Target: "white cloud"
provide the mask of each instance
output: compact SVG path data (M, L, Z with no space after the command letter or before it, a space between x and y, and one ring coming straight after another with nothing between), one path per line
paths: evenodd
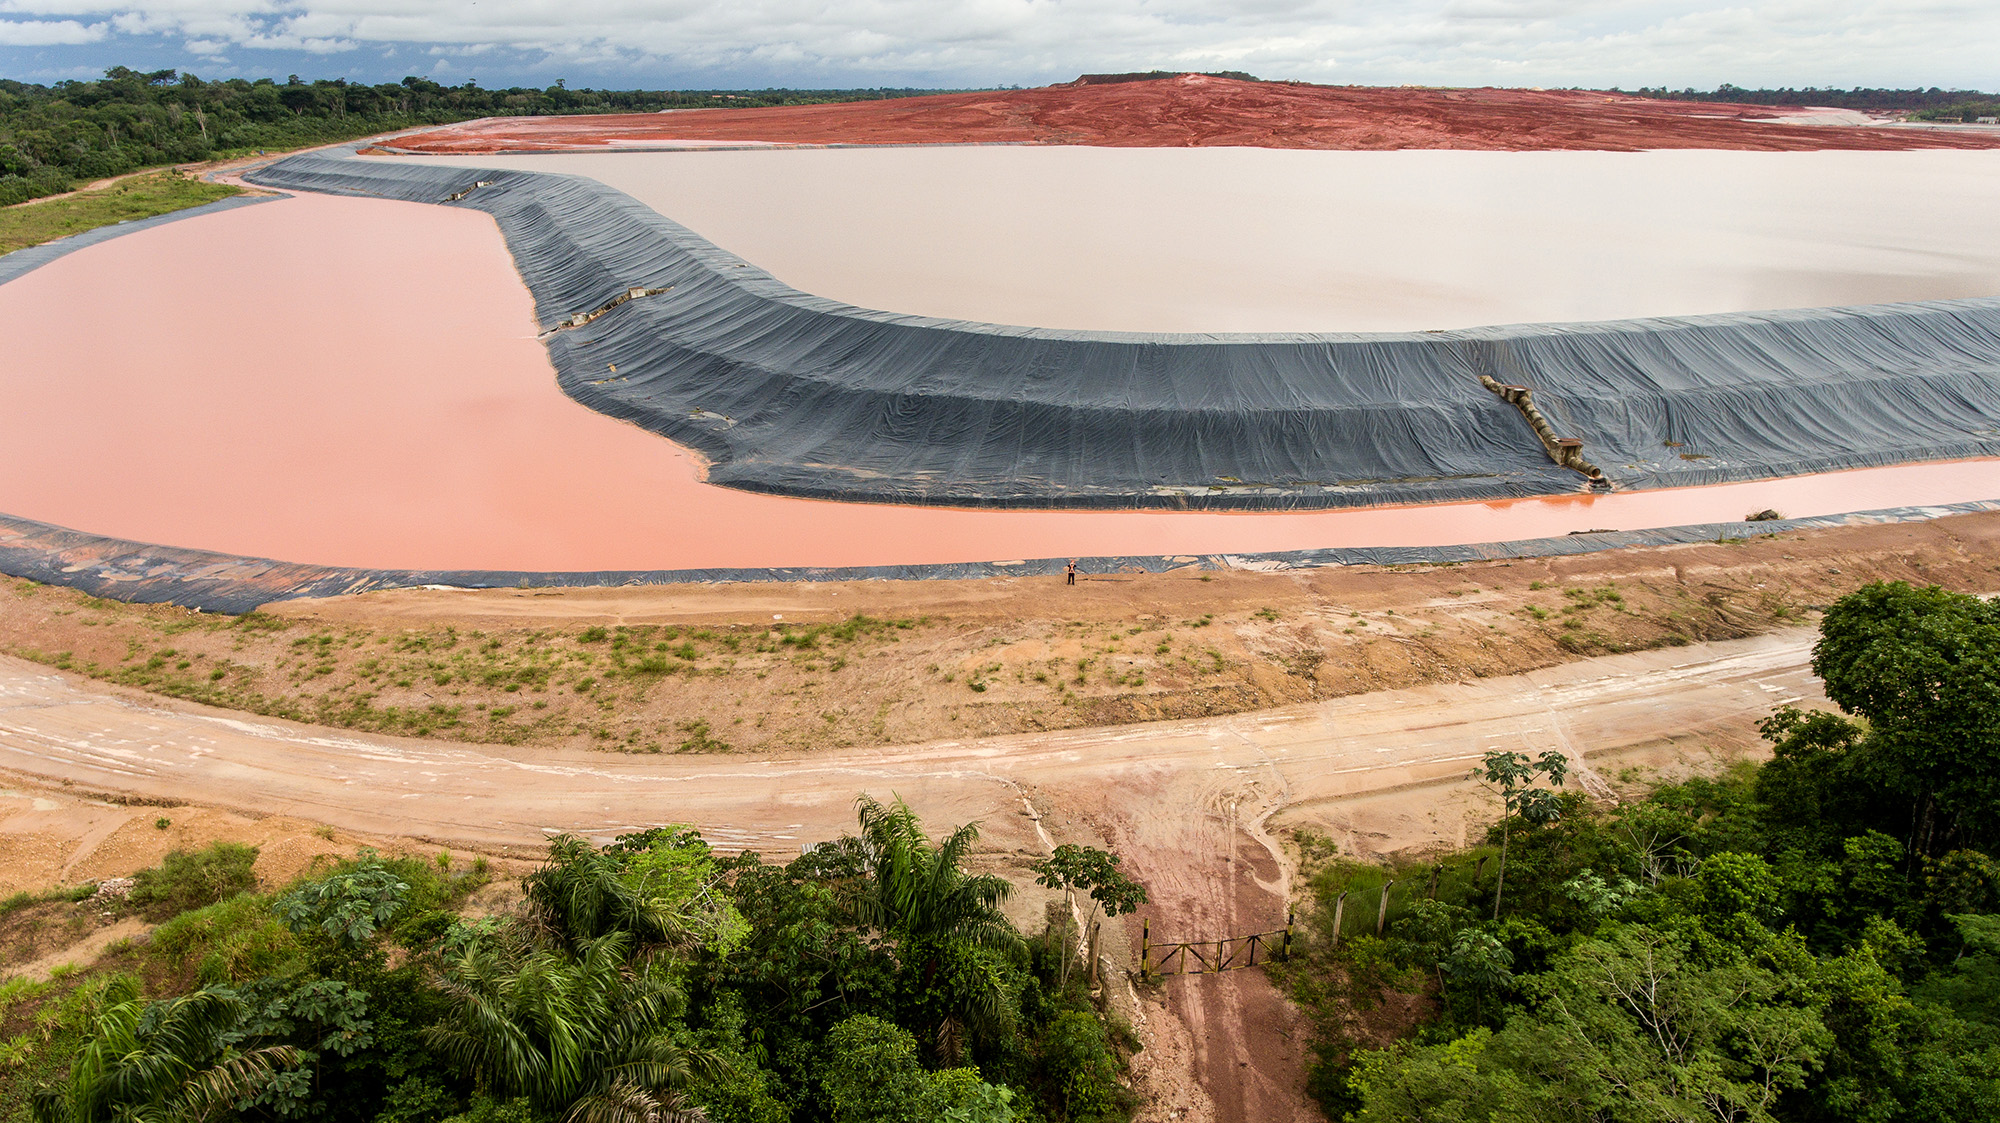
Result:
M105 23L86 25L74 20L46 21L29 20L25 21L0 20L0 46L43 46L85 44L103 39L108 31Z
M1244 69L1269 77L1329 82L1558 85L1871 84L2000 85L2000 5L1987 0L1769 0L1760 3L1658 0L841 0L595 0L585 12L569 0L70 0L0 0L0 35L0 44L79 43L110 20L119 34L167 36L246 49L335 53L364 45L514 52L527 68L584 63L678 73L757 71L794 79L969 84L1042 81L1088 71L1165 67Z

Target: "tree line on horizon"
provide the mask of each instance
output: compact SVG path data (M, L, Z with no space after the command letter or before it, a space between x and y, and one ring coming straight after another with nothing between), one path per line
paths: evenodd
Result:
M1631 93L1652 99L1783 106L1809 106L1883 112L1905 112L1921 120L1959 120L1994 115L2000 108L2000 94L1966 89L1946 89L1938 87L1904 89L1859 87L1849 89L1808 87L1747 88L1725 83L1708 92L1691 88L1675 90L1664 87L1641 87Z
M530 116L633 112L725 106L739 108L900 98L946 91L911 89L613 90L571 89L561 80L545 88L482 88L474 80L450 87L419 76L376 85L333 80L207 79L170 69L144 72L114 65L102 79L61 81L47 86L0 78L0 206L71 190L76 184L154 166L210 160L266 149L284 149L346 140L414 126L447 124L486 116Z

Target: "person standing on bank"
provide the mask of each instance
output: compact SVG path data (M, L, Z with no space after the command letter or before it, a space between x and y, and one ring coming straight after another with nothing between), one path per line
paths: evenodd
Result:
M1075 585L1077 574L1077 560L1071 559L1067 564L1065 572L1066 574L1066 585Z

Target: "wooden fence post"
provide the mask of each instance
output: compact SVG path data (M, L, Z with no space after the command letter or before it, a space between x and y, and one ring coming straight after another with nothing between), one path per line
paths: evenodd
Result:
M1286 961L1290 961L1293 935L1294 919L1293 912L1288 909L1286 926L1284 931L1282 947L1282 958Z
M1141 974L1143 980L1151 977L1150 946L1150 924L1148 919L1142 918L1142 949Z
M1342 933L1344 906L1347 891L1342 891L1337 898L1334 913L1333 926L1332 947L1337 948Z
M1386 911L1388 906L1390 890L1396 882L1394 879L1388 879L1383 886L1378 907L1378 914L1376 927L1378 937L1384 933L1386 926Z

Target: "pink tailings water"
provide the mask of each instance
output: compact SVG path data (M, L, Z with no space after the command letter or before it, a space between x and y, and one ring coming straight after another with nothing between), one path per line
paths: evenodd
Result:
M986 511L845 504L748 494L701 484L693 457L668 441L575 404L557 389L525 289L489 216L472 211L387 201L304 195L159 226L73 253L0 288L0 328L9 338L0 383L0 511L93 533L307 563L384 568L570 570L914 564L1073 556L1241 553L1342 546L1453 544L1731 520L1767 507L1795 516L2000 497L2000 461L1933 463L1702 488L1480 503L1286 514Z

